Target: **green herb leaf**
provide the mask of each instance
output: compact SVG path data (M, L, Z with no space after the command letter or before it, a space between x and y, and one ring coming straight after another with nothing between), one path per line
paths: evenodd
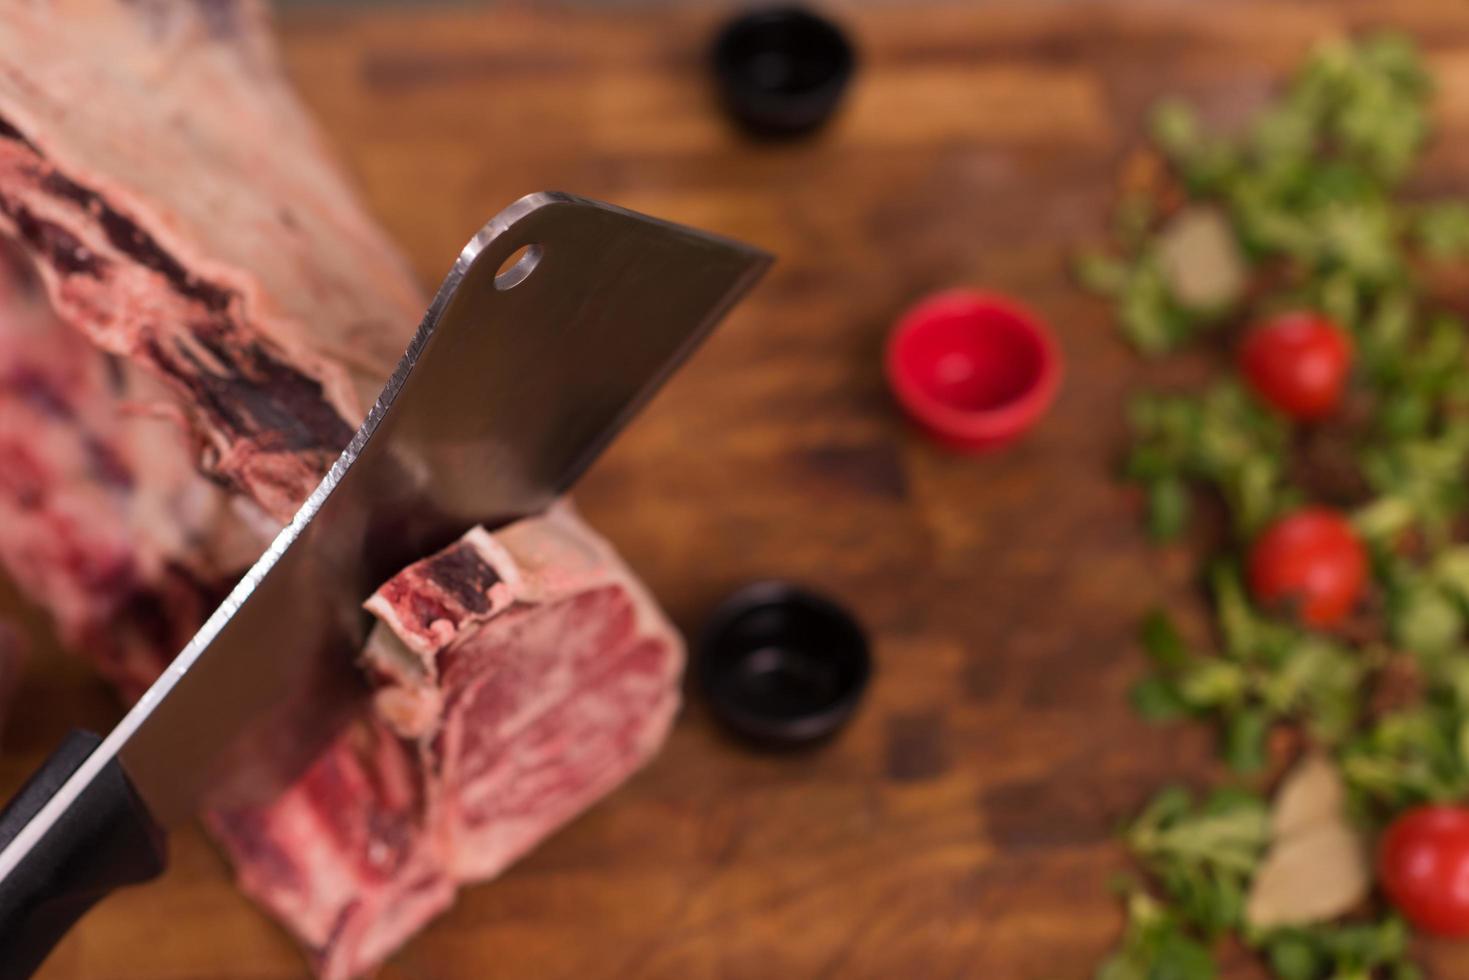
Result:
M1188 651L1172 619L1162 610L1155 609L1146 616L1140 630L1142 643L1152 662L1159 668L1170 670L1179 670L1187 666L1189 658Z
M1127 903L1128 924L1121 948L1104 962L1095 975L1095 980L1215 980L1217 970L1206 947L1188 933L1178 919L1145 893L1138 891L1129 895Z
M1431 205L1422 208L1416 217L1413 231L1421 246L1430 258L1443 261L1462 257L1469 253L1469 205L1456 201Z
M1136 856L1155 874L1187 920L1211 936L1237 925L1242 919L1246 883L1260 859L1269 835L1269 816L1263 801L1248 793L1220 790L1195 808L1186 790L1171 787L1158 795L1129 831L1128 842Z
M1149 483L1147 490L1149 532L1155 540L1163 541L1175 538L1186 528L1191 509L1188 490L1183 480L1175 476L1166 476Z
M1153 722L1164 722L1176 720L1191 713L1191 707L1173 684L1161 677L1154 675L1143 678L1130 691L1130 701L1135 711L1144 719Z
M1380 976L1411 977L1416 969L1408 959L1407 931L1401 920L1393 915L1379 921L1275 930L1258 940L1278 980L1342 980Z
M1264 768L1266 761L1266 743L1270 727L1270 715L1258 708L1250 708L1235 713L1228 719L1225 732L1224 756L1231 768L1240 773L1254 773Z

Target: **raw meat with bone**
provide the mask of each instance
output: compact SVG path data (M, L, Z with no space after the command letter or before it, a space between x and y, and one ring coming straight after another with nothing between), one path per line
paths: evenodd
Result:
M53 612L64 640L88 652L128 696L139 693L320 477L396 358L425 304L399 257L361 211L281 77L259 3L227 0L0 0L0 235L10 242L0 267L0 558L26 592ZM323 976L349 976L370 968L451 901L458 883L490 876L619 782L657 749L675 710L683 650L671 627L612 550L564 506L491 534L479 529L385 582L367 605L379 622L362 656L377 690L373 707L274 805L207 815L207 823L234 860L243 887L303 939Z

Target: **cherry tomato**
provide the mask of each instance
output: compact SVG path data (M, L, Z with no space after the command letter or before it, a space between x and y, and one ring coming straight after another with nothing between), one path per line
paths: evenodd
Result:
M1384 890L1395 907L1419 930L1442 936L1469 937L1469 808L1445 805L1427 805L1408 810L1393 821L1379 844L1378 871Z
M1326 318L1311 312L1295 312L1275 316L1252 328L1245 337L1239 352L1240 368L1248 384L1263 401L1287 416L1304 420L1319 419L1332 413L1339 402L1346 383L1352 356L1352 346L1348 335Z
M1311 626L1330 626L1350 613L1363 594L1368 576L1368 563L1364 547L1345 517L1325 507L1306 507L1289 514L1268 526L1252 545L1248 560L1248 582L1255 599L1263 605L1293 604L1302 621Z

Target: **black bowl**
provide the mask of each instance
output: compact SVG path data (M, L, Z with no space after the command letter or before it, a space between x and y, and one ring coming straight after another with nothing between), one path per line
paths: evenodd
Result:
M813 130L829 117L840 102L856 64L854 48L836 24L805 8L793 6L757 10L737 17L722 27L713 44L712 61L721 96L730 113L749 129L763 136L790 136Z
M703 630L696 663L697 680L714 715L734 733L768 747L808 745L832 735L850 718L869 682L872 666L867 638L861 626L845 609L830 600L785 582L761 582L744 588L721 604Z

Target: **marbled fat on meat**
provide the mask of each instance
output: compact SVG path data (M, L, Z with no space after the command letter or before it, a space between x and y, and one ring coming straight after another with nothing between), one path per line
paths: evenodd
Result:
M210 814L210 826L240 867L242 887L297 930L329 976L351 976L384 956L423 921L451 903L457 884L495 876L556 828L616 786L658 748L677 709L682 650L656 607L611 549L562 504L545 516L524 520L494 535L477 528L441 553L404 569L366 603L378 620L363 657L379 685L374 720L350 730L281 801L264 810ZM452 578L441 572L445 563L460 569Z
M64 642L90 657L127 698L143 690L321 476L394 363L426 304L401 258L365 216L282 77L258 1L0 0L0 309L0 560L23 591L51 611ZM490 534L480 528L386 581L366 605L378 622L361 658L376 691L371 708L272 806L207 814L204 819L233 861L242 887L301 939L321 976L346 978L370 969L452 901L459 884L492 876L612 788L655 752L675 713L683 653L679 639L627 567L566 505Z

